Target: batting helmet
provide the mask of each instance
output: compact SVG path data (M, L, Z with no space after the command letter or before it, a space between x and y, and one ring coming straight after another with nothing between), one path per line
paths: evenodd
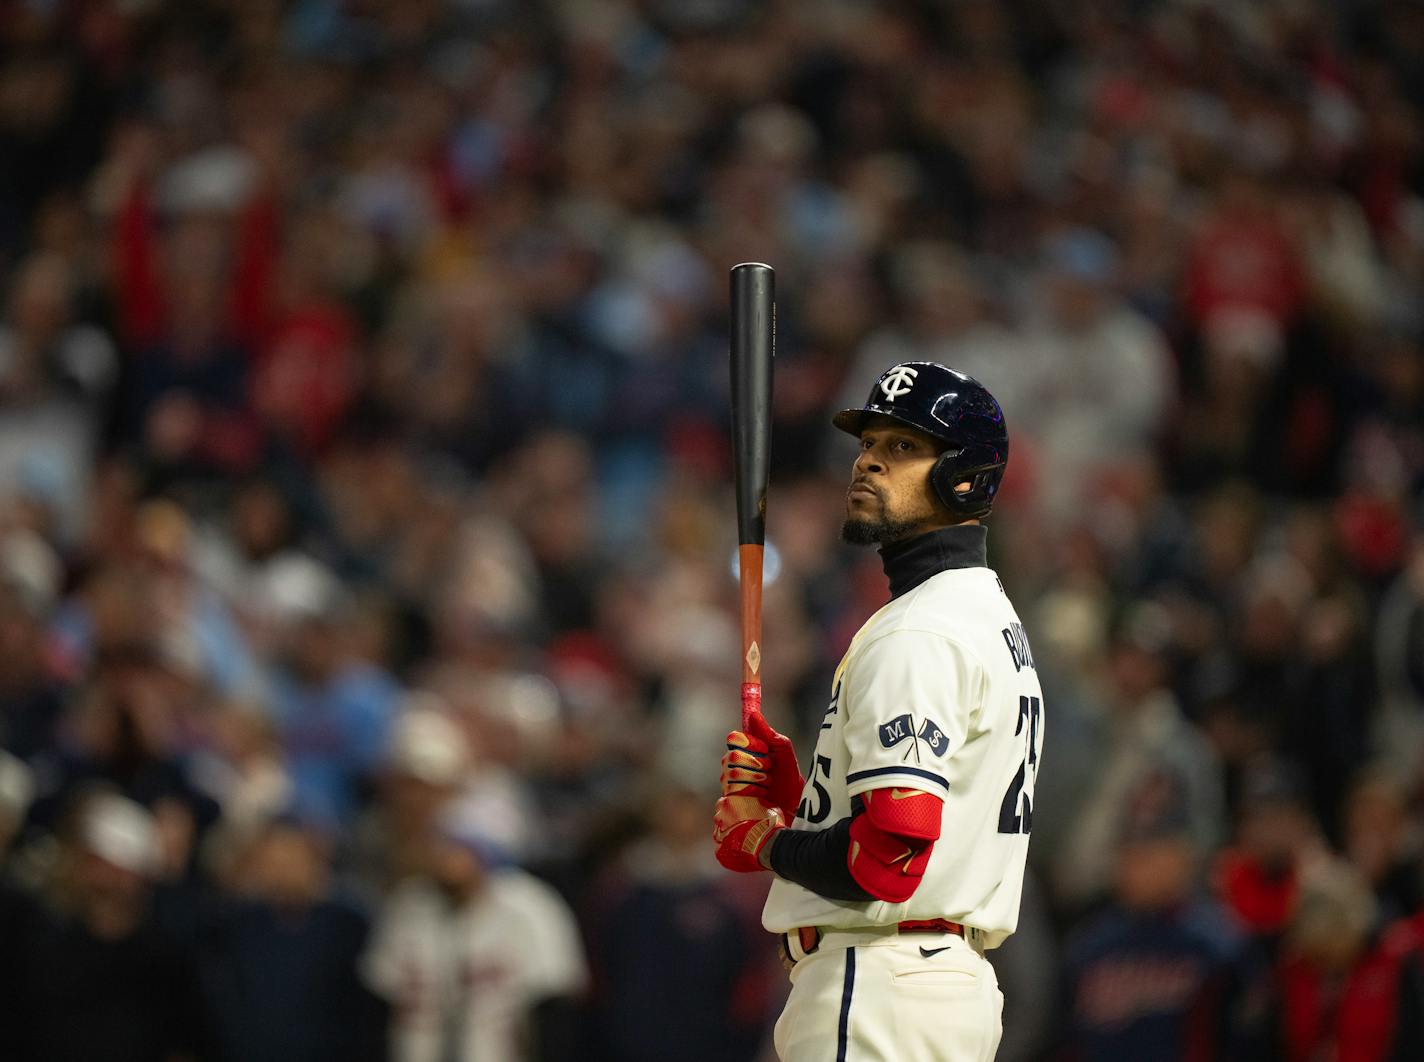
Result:
M933 362L908 362L892 366L877 379L863 408L842 410L833 417L835 427L858 437L868 416L883 414L949 444L930 471L930 482L937 496L951 511L965 518L981 518L989 513L1005 471L1008 455L1008 434L1003 412L991 393L969 375ZM970 483L968 491L955 491L956 484Z

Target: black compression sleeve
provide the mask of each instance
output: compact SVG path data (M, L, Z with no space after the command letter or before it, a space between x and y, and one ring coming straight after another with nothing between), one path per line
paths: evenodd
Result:
M862 902L876 899L854 880L848 866L851 817L846 817L827 829L818 831L788 829L778 832L774 839L768 861L772 870L779 876L802 886L828 899Z

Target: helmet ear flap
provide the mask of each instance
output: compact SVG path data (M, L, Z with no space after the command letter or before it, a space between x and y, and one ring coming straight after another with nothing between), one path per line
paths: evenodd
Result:
M954 491L957 483L964 481L957 471L957 460L962 452L955 449L948 449L940 455L930 470L930 483L935 494L945 507L955 514L963 515L964 499Z
M929 475L931 487L938 498L951 512L965 519L975 519L985 517L991 509L1003 466L997 465L962 468L961 463L966 451L960 449L950 449L941 454L932 467ZM964 482L970 483L970 489L962 493L955 491L956 485Z

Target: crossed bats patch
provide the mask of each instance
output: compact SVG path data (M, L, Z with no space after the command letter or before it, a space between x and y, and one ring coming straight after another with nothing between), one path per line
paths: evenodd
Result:
M931 754L942 757L948 749L948 739L942 727L926 716L917 729L913 714L905 713L878 726L879 741L885 749L892 749L906 741L912 742L903 758L908 760L913 753L916 763L920 761L920 745L922 741Z

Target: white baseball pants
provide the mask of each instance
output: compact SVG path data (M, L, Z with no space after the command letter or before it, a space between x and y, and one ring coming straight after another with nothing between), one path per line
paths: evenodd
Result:
M826 932L816 950L792 967L790 996L774 1031L774 1044L781 1062L992 1062L1001 1037L1003 1000L992 965L962 937L948 933L920 932L900 933L893 928Z

